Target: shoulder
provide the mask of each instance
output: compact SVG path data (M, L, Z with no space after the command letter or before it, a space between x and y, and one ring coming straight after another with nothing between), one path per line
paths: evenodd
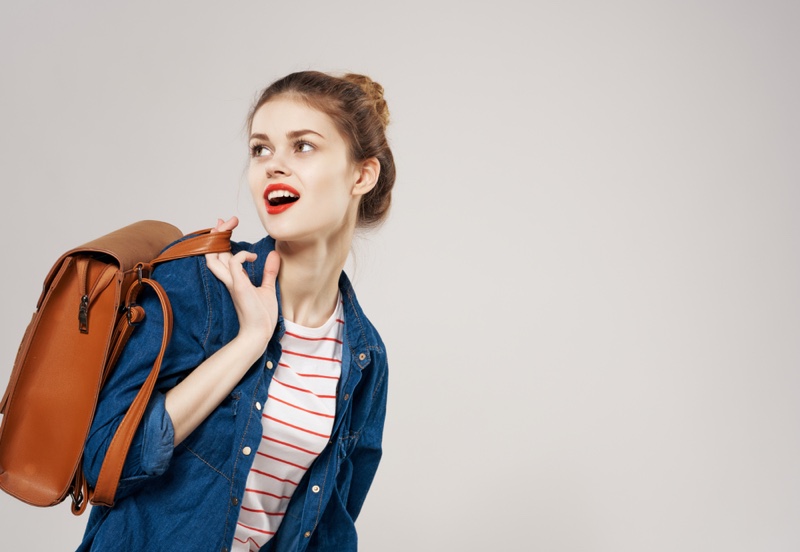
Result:
M226 287L208 268L205 256L201 254L172 260L157 265L151 276L165 291L169 300L173 316L173 341L180 341L183 335L187 340L205 344L221 344L233 337L237 328L235 311ZM258 256L254 263L245 263L252 280L263 272L263 258L271 247L269 240L261 240L253 244L245 242L231 242L231 249L234 254L243 250L255 252ZM141 303L150 317L150 313L155 313L155 319L160 318L157 298L148 287L140 297ZM260 270L252 266L260 264Z
M212 341L217 337L223 342L232 338L238 328L235 311L227 288L211 271L207 265L205 255L197 255L163 262L155 268L152 277L163 287L169 298L175 318L175 326L184 325L194 333L202 334L204 343ZM265 238L255 243L239 242L231 241L231 250L234 254L242 250L251 251L258 255L255 261L244 265L254 285L260 285L263 274L264 261L268 252L274 248L274 240Z

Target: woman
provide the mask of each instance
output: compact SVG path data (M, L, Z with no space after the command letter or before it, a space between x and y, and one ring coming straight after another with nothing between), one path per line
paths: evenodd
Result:
M331 550L357 550L355 522L380 459L387 386L386 353L381 339L360 308L343 269L356 227L379 224L388 212L395 173L392 154L385 137L388 114L382 88L365 76L349 75L339 78L316 72L300 72L276 81L262 93L249 115L251 161L247 178L267 237L255 244L232 242L232 253L188 258L161 265L154 274L169 294L175 315L172 339L164 360L158 384L128 454L113 508L93 507L80 550ZM162 320L155 298L148 296L142 301L149 315L134 333L102 392L85 450L84 467L88 481L95 483L111 438L148 371L160 344ZM216 230L234 229L236 218L217 224Z

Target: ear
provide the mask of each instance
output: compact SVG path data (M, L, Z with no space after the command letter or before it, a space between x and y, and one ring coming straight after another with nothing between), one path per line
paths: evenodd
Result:
M358 178L354 184L352 191L352 196L363 196L375 187L380 173L380 163L377 158L373 157L362 162L358 174Z

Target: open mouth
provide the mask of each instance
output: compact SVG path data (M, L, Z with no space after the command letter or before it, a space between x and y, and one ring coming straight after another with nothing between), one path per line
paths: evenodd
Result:
M267 199L269 206L278 206L283 205L297 201L300 197L286 190L274 190L268 194Z
M266 201L267 212L270 214L277 214L283 212L300 199L300 194L293 188L285 184L272 184L267 187L264 193L264 197Z

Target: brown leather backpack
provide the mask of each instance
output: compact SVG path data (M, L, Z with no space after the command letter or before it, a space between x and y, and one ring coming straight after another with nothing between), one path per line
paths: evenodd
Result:
M49 272L34 314L22 340L8 386L0 406L3 417L0 427L0 488L15 497L35 506L53 506L72 496L72 512L79 516L85 509L87 497L94 504L112 506L127 451L154 388L172 328L172 311L164 289L149 276L156 264L179 258L230 250L230 232L213 232L206 230L192 234L164 250L166 246L184 236L176 227L160 221L141 221L108 234L62 255ZM82 454L101 388L136 325L146 314L135 302L143 286L150 286L160 298L164 316L162 347L151 371L120 425L110 445L93 492L89 490L81 468Z

